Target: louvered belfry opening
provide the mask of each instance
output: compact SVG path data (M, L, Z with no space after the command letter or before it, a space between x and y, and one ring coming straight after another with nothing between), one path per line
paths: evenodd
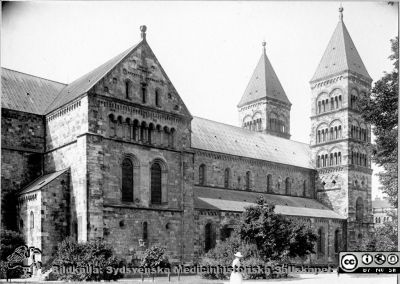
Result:
M126 201L131 202L133 201L133 188L134 184L133 179L133 165L130 159L126 158L123 160L122 167L122 201Z
M162 196L162 182L161 184L162 178L162 172L161 167L158 163L154 163L151 167L151 203L154 204L161 204Z

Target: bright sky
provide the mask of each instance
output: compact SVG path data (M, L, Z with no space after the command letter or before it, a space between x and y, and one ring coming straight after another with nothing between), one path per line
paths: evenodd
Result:
M86 2L71 1L67 2L16 2L3 6L1 43L1 66L65 83L70 82L140 41L139 25L147 25L147 40L191 113L195 115L230 124L239 125L236 105L239 101L261 54L261 41L267 41L267 54L292 104L291 117L291 139L309 143L310 123L310 92L309 83L337 23L339 2L227 2L136 2L118 1ZM370 75L376 82L385 71L393 69L391 63L387 58L391 52L389 40L397 35L397 6L390 6L383 2L342 2L344 9L344 21ZM374 175L372 185L374 198L378 193L378 180Z

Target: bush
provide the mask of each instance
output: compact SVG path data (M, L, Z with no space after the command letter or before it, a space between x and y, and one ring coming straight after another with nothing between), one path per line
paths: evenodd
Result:
M288 218L274 212L274 205L270 205L260 196L257 200L257 205L246 207L236 228L237 232L242 240L249 239L251 242L256 244L261 258L266 261L274 260L281 262L287 261L289 258L298 257L302 257L314 252L314 244L317 239L317 235L313 231L309 225L300 221Z
M243 266L243 260L251 258L258 258L257 247L253 244L249 244L240 240L239 236L234 232L233 235L228 239L226 241L220 242L200 259L200 265L204 267L216 267L220 266L225 267L231 267L234 256L236 252L240 251L244 257L241 262ZM208 269L200 272L201 276L208 279L228 279L232 271L220 270L214 270Z
M8 256L12 254L16 248L25 244L24 238L23 235L18 232L9 230L4 230L2 229L0 233L1 237L0 250L0 260L5 261L6 261Z
M141 262L141 267L148 269L166 268L170 268L170 264L167 256L165 252L166 248L157 246L153 246L150 248L146 249L143 258Z
M53 263L53 267L52 276L59 280L80 281L87 280L85 281L116 280L123 277L121 273L114 273L114 269L121 268L124 262L113 255L112 247L101 239L90 241L86 243L77 243L74 239L69 237L60 243L57 250L56 257ZM63 269L69 269L69 271L63 271Z
M10 230L6 230L2 229L0 232L0 237L1 241L0 246L0 278L6 278L7 268L9 264L7 257L13 253L15 249L25 244L23 235L18 232ZM8 276L11 278L19 278L23 273L21 268L16 268L14 269L8 269ZM23 264L21 263L14 263L17 264Z

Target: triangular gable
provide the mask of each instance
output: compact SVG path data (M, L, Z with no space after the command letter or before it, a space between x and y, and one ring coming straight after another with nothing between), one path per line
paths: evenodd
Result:
M360 56L344 23L341 19L336 27L334 32L323 55L314 75L310 82L312 82L329 77L329 76L338 74L345 71L353 72L362 76L366 79L372 81Z
M190 113L159 62L145 39L140 42L140 43L130 48L88 73L74 81L63 89L47 110L48 113L75 99L91 90L102 92L104 88L103 83L107 81L114 76L118 77L120 75L112 73L118 73L117 69L125 62L129 61L131 57L139 54L145 50L149 57L151 57L161 72L167 84L172 90L174 94L174 100L177 101L173 104L179 106L179 110L175 111L171 107L171 111L176 113L185 115L191 117Z
M116 65L108 74L104 76L93 86L92 91L97 94L126 101L130 103L140 104L147 108L154 108L160 111L178 115L182 115L191 118L190 113L152 50L146 41L141 41L143 42L121 60ZM125 84L126 80L131 81L134 90L130 94L130 98L127 99L125 93ZM142 104L141 95L142 84L146 84L147 102ZM159 107L156 106L154 101L156 89L160 90L161 98L161 102Z
M157 58L151 48L146 41L146 46L148 49L151 55L160 69L160 70L167 81L168 83L169 81L170 86L177 95L178 93L168 76L162 66L159 62ZM183 109L181 110L184 112L189 116L192 117L188 109L179 94L176 98L180 101L179 102Z
M265 49L263 49L263 52L243 95L237 107L239 107L266 97L278 100L288 104L291 104L273 68L271 63L268 58L266 54Z

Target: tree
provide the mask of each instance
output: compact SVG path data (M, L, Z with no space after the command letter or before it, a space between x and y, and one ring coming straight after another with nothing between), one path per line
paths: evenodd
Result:
M9 261L7 261L7 257L13 253L15 249L25 244L23 235L18 232L10 230L3 230L3 228L0 232L0 241L1 239L0 246L0 278L5 277L6 274L8 269ZM22 270L18 268L8 271L9 277L16 278L22 274Z
M397 224L394 224L394 220L392 224L387 223L378 229L367 237L362 239L361 243L359 243L356 249L358 251L397 251ZM395 225L395 227L392 226Z
M388 58L393 61L394 70L389 73L385 72L382 78L376 82L370 94L360 98L359 105L362 111L362 115L366 122L373 125L373 134L377 137L373 146L373 161L378 165L383 167L384 171L378 174L382 187L383 192L388 195L390 202L397 208L398 167L397 169L398 157L398 73L399 64L398 43L398 37L391 40L391 45L392 53Z
M236 229L241 239L247 241L256 245L260 255L264 261L277 260L283 261L289 258L301 257L314 252L314 244L317 239L317 235L312 231L311 227L304 223L275 213L273 205L268 205L262 197L258 197L256 206L251 206L246 208Z
M112 280L116 280L123 277L123 275L117 271L124 265L123 261L114 256L112 246L101 239L92 240L85 243L79 243L71 237L68 237L58 245L55 259L53 263L53 275L51 276L58 280L69 281L89 281ZM116 271L119 273L114 273Z

